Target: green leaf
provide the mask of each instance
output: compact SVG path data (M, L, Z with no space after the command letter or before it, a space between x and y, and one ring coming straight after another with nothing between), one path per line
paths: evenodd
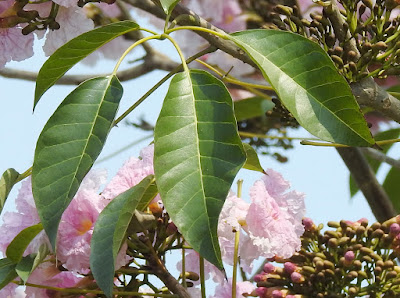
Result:
M4 287L18 276L15 270L16 264L7 258L2 258L4 259L0 259L0 290Z
M53 247L55 248L58 225L62 215L77 191L81 182L92 166L102 149L112 125L122 94L122 86L115 76L96 78L84 82L68 95L50 118L39 137L36 147L32 173L32 188L35 201L41 221Z
M263 29L261 30L249 30L232 34L229 38L243 49L260 68L264 76L273 86L282 102L304 128L314 135L326 141L344 144L351 146L371 146L374 142L366 122L346 80L339 74L330 58L319 45L299 35L289 32Z
M400 213L400 169L396 168L397 167L392 167L388 173L382 185L384 189L389 197L397 213Z
M50 252L47 244L43 243L39 248L38 252L37 253L33 253L27 256L22 258L15 268L16 272L25 284L31 274L37 267L37 266L41 264Z
M255 117L264 116L266 112L270 110L275 106L273 102L262 97L256 96L258 97L253 97L234 102L234 108L235 114L237 121L241 121L246 119L250 119Z
M155 127L155 147L154 168L158 188L165 207L174 223L187 241L200 255L219 268L223 268L217 234L217 227L219 215L234 178L246 159L244 149L239 138L230 95L223 83L205 71L192 70L175 75L171 82L160 114Z
M246 156L246 161L244 165L243 164L243 168L250 170L257 171L262 173L266 173L265 172L260 163L257 152L256 152L252 146L246 143L242 143L245 150Z
M35 259L35 255L32 254L22 258L22 259L16 266L15 270L18 275L22 280L25 284L33 270L33 267Z
M99 287L103 290L107 297L111 297L113 288L114 281L115 263L117 255L125 239L126 233L135 211L140 205L143 210L157 194L157 190L154 186L154 175L149 175L138 184L119 195L110 202L100 214L96 222L91 242L90 266L94 277Z
M174 8L180 1L181 0L160 0L161 5L164 11L167 15L171 13Z
M31 242L43 229L43 227L41 223L34 225L26 228L19 233L18 234L7 247L6 254L7 258L16 263L20 262L26 249Z
M400 135L400 128L395 128L397 129L393 129L381 132L375 135L375 140L377 141L381 141L391 139L395 139L399 137ZM375 174L377 173L382 163L383 162L381 162L366 155L366 158L371 167ZM356 193L357 193L359 189L356 183L350 174L349 184L350 188L350 194L352 198ZM386 144L381 146L382 150L381 152L385 154L387 153L394 144L395 143L389 143L391 144Z
M100 47L115 38L124 34L138 29L139 27L136 23L127 20L103 26L83 34L71 40L55 51L44 64L40 70L36 82L34 108L44 93L52 86L70 69L76 64Z
M3 208L4 208L5 202L12 188L16 183L19 176L19 174L15 169L11 168L10 168L5 171L0 179L0 214Z

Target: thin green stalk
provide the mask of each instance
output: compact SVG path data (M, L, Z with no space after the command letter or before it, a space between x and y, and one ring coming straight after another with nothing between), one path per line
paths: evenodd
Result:
M137 41L130 46L122 55L118 61L112 73L112 76L115 76L121 63L128 53L132 51L135 47L149 40L156 39L161 39L161 35L159 33L158 35L154 35L143 38Z
M25 173L19 174L19 176L17 178L15 183L16 183L23 180L24 179L30 176L32 172L32 167L31 167L24 172Z
M238 255L239 246L240 232L240 230L238 231L234 231L235 235L234 252L233 268L232 285L232 298L236 298L236 292L237 274Z
M138 106L149 96L165 82L175 74L182 70L183 66L181 65L180 65L170 72L159 81L136 102L130 107L119 117L115 120L113 125L115 126L116 125L121 121ZM211 52L215 51L215 47L210 47L188 58L186 61L187 64L204 55Z
M217 32L210 29L205 28L196 26L179 26L181 27L176 27L169 29L165 32L165 34L169 34L175 31L184 30L189 30L206 32L207 33L212 34L226 40L229 39L228 36L228 34L224 33Z
M326 147L350 147L350 146L337 143L319 142L314 142L306 140L302 140L300 143L300 144L305 145L317 146Z
M199 255L200 263L200 274L201 290L201 294L202 298L206 298L206 294L205 279L204 259L204 258L200 256Z
M98 164L107 160L121 153L135 145L136 145L144 141L153 137L153 134L152 134L150 135L149 135L134 141L125 146L118 150L108 155L103 158L96 161L96 164Z
M163 37L161 38L166 38L173 44L179 55L181 60L184 71L187 72L189 71L186 61L182 52L179 46L174 39L167 34L163 33L165 34L160 35Z
M231 76L227 76L206 62L199 59L196 59L196 63L197 62L203 65L220 76L222 80L227 82L233 84L245 87L265 90L272 91L274 90L273 87L259 84L255 84L241 81L236 79Z
M186 249L182 248L182 284L184 288L187 288L186 279L186 264L185 260L186 262L185 250Z
M302 140L300 141L307 140L319 140L321 139L313 138L306 138L296 137L278 136L272 136L260 134L253 133L247 132L239 131L239 135L243 137L252 137L268 139L288 140Z
M25 286L45 289L64 293L79 294L95 294L104 295L103 291L99 290L93 290L77 288L64 288L41 285L40 285L29 283L23 284L19 282L13 282L15 283L19 285L21 285L20 284ZM163 297L179 297L176 295L169 294L153 293L142 293L138 292L122 291L115 291L114 290L113 295L122 296L142 296Z

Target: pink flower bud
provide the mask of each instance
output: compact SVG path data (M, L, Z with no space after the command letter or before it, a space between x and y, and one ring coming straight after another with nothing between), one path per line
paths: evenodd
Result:
M346 263L350 263L354 260L355 256L354 252L352 251L347 251L344 256L345 260Z
M306 218L303 218L302 222L305 228L305 230L309 231L313 231L315 227L314 223L312 219L308 218L304 217Z
M391 225L390 228L390 234L394 236L394 235L398 235L400 232L400 225L396 223L395 223Z
M284 269L288 274L292 274L297 268L297 267L294 263L290 262L285 262L284 265Z
M290 274L292 275L290 276L292 281L294 282L292 283L301 283L305 280L303 276L299 273L298 272L294 272Z
M282 292L279 290L274 290L272 293L272 298L280 298L284 297Z
M254 276L254 280L255 282L259 282L266 281L267 279L267 274L263 273L259 273L261 274L258 274Z
M258 287L257 289L256 287L255 294L256 295L260 297L265 297L268 291L268 289L264 287Z
M263 271L266 273L271 273L275 272L275 267L274 265L270 263L266 263L263 268Z

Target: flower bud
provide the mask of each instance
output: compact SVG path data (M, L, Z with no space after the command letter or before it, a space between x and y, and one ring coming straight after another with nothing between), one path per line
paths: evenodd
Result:
M345 262L347 264L348 264L352 263L355 257L355 255L353 251L347 251L344 256Z
M274 9L277 13L288 16L291 16L293 13L293 8L287 6L281 5L276 5Z
M297 266L291 262L285 262L284 265L284 269L286 273L290 274L294 272L295 270L296 272Z
M271 297L274 298L282 298L284 297L282 292L279 290L273 290L271 294Z
M400 232L400 225L396 223L394 223L390 225L389 232L392 236L395 236L399 234Z
M271 273L275 272L275 267L274 265L270 263L266 263L263 268L263 271L266 273Z
M303 275L297 272L292 272L290 276L291 279L293 283L300 283L304 282L305 279L304 279Z
M265 297L267 295L268 289L269 288L263 287L259 287L255 289L255 295L261 297Z
M311 231L312 233L315 229L315 225L313 221L311 220L313 219L308 218L304 217L306 218L303 218L302 222L306 231Z

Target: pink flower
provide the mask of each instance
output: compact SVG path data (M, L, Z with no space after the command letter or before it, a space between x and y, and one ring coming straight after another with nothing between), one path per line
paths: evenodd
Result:
M97 170L90 172L83 181L76 195L68 207L63 214L59 228L57 248L57 257L63 262L65 267L69 270L83 273L87 272L89 268L90 246L90 241L92 236L94 225L100 213L108 203L98 192L100 187L106 180L106 172Z
M254 245L258 248L259 256L270 258L276 255L284 258L288 258L293 255L295 251L300 249L301 244L300 237L304 231L304 227L302 224L302 218L305 212L304 199L304 194L294 191L284 193L291 185L278 173L269 168L266 175L262 177L262 180L256 181L250 191L251 202L246 218L249 235L252 240Z
M18 195L15 201L17 212L6 212L3 216L3 223L0 228L3 232L0 238L0 250L4 255L8 246L11 242L23 229L39 223L40 221L34 201L32 192L31 177L22 182ZM35 238L30 244L23 255L25 256L36 251L42 243L49 243L48 239L43 230Z
M141 159L133 157L128 160L120 169L103 191L102 195L107 199L111 199L117 196L123 192L136 185L147 176L154 173L153 164L154 148L154 144L142 149L140 153ZM159 199L159 196L156 197Z
M60 272L54 262L48 261L38 266L32 273L28 279L28 283L64 288L73 287L80 281L84 278L76 275L70 271L66 271ZM42 298L51 297L55 297L56 292L51 290L32 287L27 286L25 292L27 298L34 298L38 297Z
M33 34L23 35L22 32L22 28L20 25L13 27L8 28L6 23L3 28L0 24L0 68L3 68L7 62L14 61L21 61L33 56L33 41L34 39ZM15 1L6 0L8 1L0 1L0 20L15 17L15 12L12 7Z
M43 47L44 52L46 56L50 56L56 50L70 40L81 34L90 30L94 28L94 24L92 20L87 18L82 9L72 8L60 7L57 15L55 20L59 23L61 29L55 30L50 30L47 34L45 43Z
M232 279L228 279L228 282L224 281L225 282L221 283L216 287L214 296L209 296L212 298L231 298L232 296ZM255 288L255 286L250 282L247 281L243 282L237 282L236 285L236 293L237 297L242 297L246 295L244 294L251 294Z
M0 290L0 297L9 298L13 298L17 297L16 294L16 290L18 286L19 285L12 283L10 283L8 284Z

